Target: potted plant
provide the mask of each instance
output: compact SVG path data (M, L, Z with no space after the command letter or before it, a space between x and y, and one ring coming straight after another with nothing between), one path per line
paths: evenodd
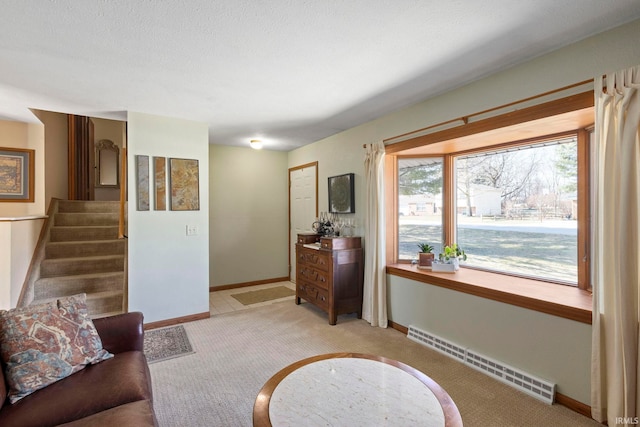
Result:
M450 272L456 272L459 268L459 260L462 259L463 261L467 259L467 256L464 250L455 243L443 247L443 252L439 254L439 258L437 263L432 263L433 271Z
M432 263L436 256L433 253L434 247L426 243L419 243L418 246L420 250L418 254L419 256L418 267L431 267Z

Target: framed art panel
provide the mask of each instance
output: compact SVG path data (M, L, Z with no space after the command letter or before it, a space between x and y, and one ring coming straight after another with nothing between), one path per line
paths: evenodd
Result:
M328 178L329 212L332 213L355 213L354 182L354 174L351 173L341 175Z
M10 148L0 148L0 202L34 202L34 164L35 150Z
M166 158L162 157L154 157L154 170L155 210L166 210L167 189L166 184Z
M170 209L176 211L199 210L199 165L198 160L190 159L186 159L170 158L169 162L170 192Z
M150 210L149 185L149 156L145 155L136 155L136 177L137 199L137 211L146 211Z

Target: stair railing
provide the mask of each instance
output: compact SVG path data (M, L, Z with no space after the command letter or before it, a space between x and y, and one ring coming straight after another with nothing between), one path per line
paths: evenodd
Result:
M125 209L126 197L127 157L127 148L123 146L122 152L120 185L119 214L118 237L120 239L126 238L125 229Z
M40 276L40 264L45 257L45 248L46 244L50 239L50 234L54 221L54 217L58 210L58 203L60 199L52 198L50 202L44 222L31 260L23 284L16 307L22 307L28 305L34 300L34 283Z

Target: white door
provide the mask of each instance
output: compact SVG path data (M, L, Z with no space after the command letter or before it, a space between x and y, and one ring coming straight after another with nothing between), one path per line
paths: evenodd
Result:
M296 275L296 262L295 245L298 233L309 233L313 232L312 225L317 216L317 163L307 165L289 170L290 198L290 275L290 280L295 281Z

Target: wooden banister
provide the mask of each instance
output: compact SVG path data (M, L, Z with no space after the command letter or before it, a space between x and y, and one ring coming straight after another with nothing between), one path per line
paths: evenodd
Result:
M121 175L120 180L119 219L118 238L121 239L125 238L125 211L127 175L127 148L123 146L122 151L121 169L120 167Z

